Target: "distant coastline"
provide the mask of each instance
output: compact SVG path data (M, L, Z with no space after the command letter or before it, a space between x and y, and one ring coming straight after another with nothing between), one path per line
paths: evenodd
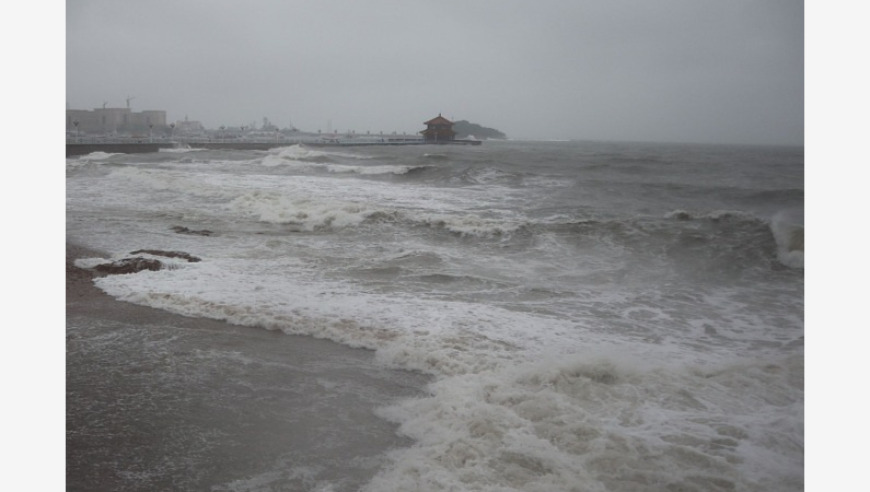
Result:
M261 128L252 127L227 128L222 126L217 130L207 130L197 121L186 120L165 125L165 110L134 113L128 108L98 108L93 111L67 110L67 157L97 152L116 153L145 153L174 148L191 148L215 150L264 150L298 144L317 147L436 145L480 145L482 141L490 138L505 139L505 133L463 120L452 122L440 115L426 122L427 128L415 135L393 133L389 136L383 133L359 135L352 131L341 134L330 129L327 133L302 132L295 128L280 130L265 117Z

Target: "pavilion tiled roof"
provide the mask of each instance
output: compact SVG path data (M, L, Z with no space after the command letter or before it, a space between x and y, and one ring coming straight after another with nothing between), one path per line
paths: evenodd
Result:
M436 124L452 124L454 123L450 121L445 118L439 113L440 114L436 117L428 121L427 121L423 123L427 125Z

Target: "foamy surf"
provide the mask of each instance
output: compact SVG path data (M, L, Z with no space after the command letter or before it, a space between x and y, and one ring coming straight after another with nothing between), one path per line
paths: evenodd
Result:
M804 227L802 217L793 212L779 212L771 221L771 229L776 240L778 248L777 252L780 260L785 265L796 268L804 268Z
M622 490L655 491L666 489L705 490L787 490L802 487L788 455L803 448L800 440L793 437L800 432L803 415L801 402L792 397L802 387L802 361L785 359L761 365L738 363L701 371L691 368L638 367L637 362L579 353L572 361L529 363L503 371L444 378L431 386L432 397L410 401L383 409L380 414L401 424L401 431L420 443L412 449L391 453L395 465L377 476L365 490L394 491L419 489L496 490ZM734 405L733 391L749 391L754 403Z
M184 251L203 261L166 261L167 268L99 278L96 285L116 298L184 315L320 338L374 351L380 365L423 372L435 377L426 397L386 402L378 415L400 425L400 432L415 444L392 454L366 490L795 490L803 485L803 268L802 222L776 211L802 208L801 154L785 149L761 152L751 149L626 146L508 142L469 150L453 149L433 157L420 147L364 148L346 153L291 147L263 153L202 153L195 158L165 155L156 160L113 157L111 167L95 173L83 168L68 169L69 236L120 259L136 251ZM716 186L722 175L730 176L726 186Z
M159 148L157 152L167 153L180 154L192 152L198 152L205 151L208 149L193 147L185 146L183 147L169 147Z
M227 276L250 268L243 264L224 264L220 274L206 275L198 264L172 270L101 278L98 285L117 298L188 316L222 319L233 323L331 339L350 346L374 349L379 360L393 366L420 370L437 376L429 397L400 403L383 409L379 414L400 424L400 431L418 443L414 448L393 454L394 464L371 483L367 490L400 490L451 487L491 490L568 490L583 483L583 488L607 490L628 484L635 490L659 490L664 482L673 486L720 487L748 490L774 489L780 482L762 476L778 470L780 480L792 481L788 455L802 444L792 436L802 423L801 399L795 397L802 385L801 357L770 358L763 363L728 355L696 367L677 347L643 348L628 346L616 336L608 339L563 320L464 303L415 300L357 293L347 283L326 283L307 277L288 290L283 282L260 275L244 280ZM763 464L740 457L749 449L766 460ZM621 469L634 470L628 479Z
M281 147L268 151L263 159L262 164L266 166L291 165L294 161L316 163L329 163L337 160L348 159L354 160L367 159L367 157L362 155L344 152L315 149L299 144Z
M423 166L400 166L392 165L368 166L328 165L326 167L329 172L338 173L353 173L363 175L371 175L388 174L401 175L406 174L414 170L423 168Z

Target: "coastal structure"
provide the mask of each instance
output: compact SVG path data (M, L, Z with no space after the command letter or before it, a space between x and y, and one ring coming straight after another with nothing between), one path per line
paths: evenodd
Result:
M197 136L206 137L206 129L200 121L189 120L187 115L185 115L184 120L175 121L175 126L173 130L173 134L179 136Z
M442 145L480 145L482 141L474 139L455 139L454 123L440 115L426 122L427 129L419 132L423 137L392 134L357 138L355 133L349 133L343 139L334 134L328 137L319 134L300 132L294 127L290 133L280 130L264 119L264 127L270 131L256 130L242 126L239 130L221 127L220 131L206 130L200 122L187 119L166 125L166 111L146 111L134 113L127 108L103 108L91 111L67 110L67 136L66 153L67 157L87 154L99 151L110 153L145 153L156 152L161 149L181 147L217 150L265 150L288 145L303 145L315 147L352 146L397 146L435 144Z
M68 133L79 134L103 134L124 133L146 135L155 130L167 128L166 111L162 110L150 110L138 112L133 112L129 107L123 108L104 107L91 110L82 110L66 109L66 129Z
M445 118L439 113L438 116L424 123L427 127L427 129L420 132L423 136L424 142L433 143L453 141L456 134L453 130L453 122L452 122Z

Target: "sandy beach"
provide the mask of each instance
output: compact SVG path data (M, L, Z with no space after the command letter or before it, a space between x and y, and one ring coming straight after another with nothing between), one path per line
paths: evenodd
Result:
M190 318L114 300L93 285L93 272L73 266L75 258L98 257L102 254L68 244L66 274L66 412L67 490L313 490L329 485L332 490L358 490L385 464L385 451L412 444L397 434L395 425L375 416L375 408L399 398L421 394L428 379L422 375L377 366L370 351L351 349L328 341L260 329L234 326L215 320Z

